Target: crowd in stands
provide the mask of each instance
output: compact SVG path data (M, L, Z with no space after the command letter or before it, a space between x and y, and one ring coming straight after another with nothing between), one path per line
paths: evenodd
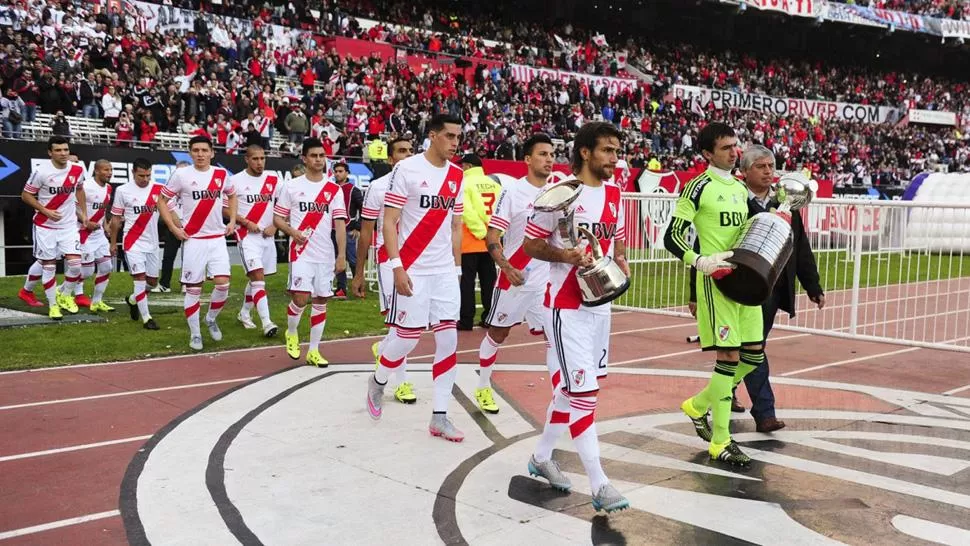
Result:
M839 3L852 4L881 9L885 9L947 19L970 20L970 1L966 0L831 0Z
M672 85L679 83L780 96L952 111L970 119L967 84L914 74L888 73L702 50L691 46L621 39L610 48L599 33L569 26L520 22L503 26L486 3L461 16L411 2L353 0L339 3L296 0L274 6L250 0L212 4L189 0L175 1L175 6L253 18L251 33L235 33L222 17L197 18L193 33L135 31L142 26L135 12L92 13L89 6L54 0L19 0L0 20L0 75L3 93L0 108L4 137L18 137L22 123L32 121L38 111L53 115L60 135L72 131L59 113L100 119L117 133L118 145L151 144L159 131L211 135L217 144L233 150L252 139L267 143L274 132L288 136L281 153L292 153L306 135L324 136L331 153L359 158L370 138L408 133L423 138L425 122L437 112L451 112L466 121L463 150L508 160L521 155L520 144L533 132L542 131L564 141L556 153L565 161L571 136L584 121L606 119L626 131L625 152L631 167L660 166L665 170L691 169L701 161L693 143L705 121L724 117L738 128L743 142L760 142L775 150L782 169L810 168L820 176L884 184L905 181L921 170L945 163L952 170L970 170L970 145L965 128L896 124L869 125L795 117L779 118L749 111L716 112L693 107L671 96ZM456 53L470 57L475 68L466 77L443 69L417 73L405 64L325 53L318 40L326 34L385 41L428 52ZM577 82L520 82L512 79L508 62L559 67L571 71L627 77L623 64L635 65L645 81L632 91L609 95L606 89ZM271 23L296 28L283 37L266 32ZM474 58L504 60L504 68L489 69ZM356 17L380 20L384 23L365 30Z

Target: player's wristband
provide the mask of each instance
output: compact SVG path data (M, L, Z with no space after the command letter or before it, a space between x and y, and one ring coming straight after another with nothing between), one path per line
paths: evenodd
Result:
M460 266L455 266L455 271L458 276L462 276L462 267Z
M393 269L391 270L398 268L403 268L403 264L401 259L398 256L397 258L389 259L387 263Z

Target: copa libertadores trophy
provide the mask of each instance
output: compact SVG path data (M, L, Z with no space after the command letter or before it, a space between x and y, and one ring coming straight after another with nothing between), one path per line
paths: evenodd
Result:
M617 298L629 288L630 280L611 257L604 254L597 238L588 229L576 225L574 216L575 210L572 206L583 190L584 184L574 177L548 186L541 191L533 205L535 211L561 214L557 226L558 232L566 248L576 248L579 244L578 233L587 240L592 254L592 264L587 267L578 267L577 277L582 296L582 305L587 306L596 306L605 304Z
M734 272L714 281L719 290L727 297L743 305L760 306L767 300L793 252L793 232L789 221L783 215L801 209L811 202L813 195L811 182L799 172L783 175L776 184L774 198L779 202L778 213L768 212L758 213L747 220L733 246L733 256L725 261L735 265Z

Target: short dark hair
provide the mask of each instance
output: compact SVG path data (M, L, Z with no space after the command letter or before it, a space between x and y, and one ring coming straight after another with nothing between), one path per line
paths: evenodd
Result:
M334 169L341 168L349 173L349 167L347 163L343 161L337 161L333 166Z
M134 159L132 164L133 168L132 170L139 169L151 171L152 167L152 163L147 159L143 157L138 157Z
M69 145L71 143L67 137L60 135L51 136L48 140L48 151L53 150L54 145L67 144Z
M736 133L731 127L724 123L720 122L711 122L704 127L699 133L698 138L698 146L700 151L707 151L713 153L718 139L728 137L735 137Z
M582 169L584 161L581 152L582 149L595 150L599 139L614 137L620 139L622 135L618 129L611 123L607 122L591 122L583 125L577 132L573 142L573 146L571 167L574 173L579 173Z
M249 155L250 151L261 151L265 152L265 150L262 144L253 142L254 143L249 143L246 147L246 155Z
M432 117L428 125L428 132L436 132L442 130L446 124L455 124L461 126L461 121L456 117L449 114L438 114Z
M411 143L411 139L408 138L403 136L398 136L390 141L389 146L389 150L393 151L395 143L396 144L400 142L404 142Z
M191 138L188 143L188 147L190 150L196 144L202 143L208 145L211 150L213 146L211 139L206 136L198 135Z
M303 140L302 149L302 155L306 156L309 150L315 148L322 148L324 147L320 139L316 138L307 138Z
M523 152L525 156L530 156L532 153L535 146L539 143L553 145L552 139L546 133L535 133L524 142L523 147Z

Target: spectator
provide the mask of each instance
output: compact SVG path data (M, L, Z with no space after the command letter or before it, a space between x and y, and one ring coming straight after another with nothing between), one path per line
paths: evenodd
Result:
M301 145L308 131L308 120L304 111L305 106L301 104L293 105L292 111L286 117L284 121L285 127L288 132L290 142L297 145Z
M139 130L140 136L139 140L143 143L149 143L154 141L159 130L157 123L153 121L153 117L150 111L146 111L143 116L141 121Z
M131 147L134 140L134 126L127 112L121 112L119 118L115 124L116 136L116 142L119 147Z
M109 86L107 90L104 94L101 103L104 114L104 128L114 128L119 119L121 113L122 105L121 98L117 95L115 86Z
M70 125L63 112L62 111L58 111L52 120L51 125L53 135L62 136L68 138L72 137Z
M12 88L7 91L7 95L0 100L0 119L2 119L3 129L3 137L8 138L19 139L22 135L22 124L24 119L26 107L24 102L19 96L16 90Z

